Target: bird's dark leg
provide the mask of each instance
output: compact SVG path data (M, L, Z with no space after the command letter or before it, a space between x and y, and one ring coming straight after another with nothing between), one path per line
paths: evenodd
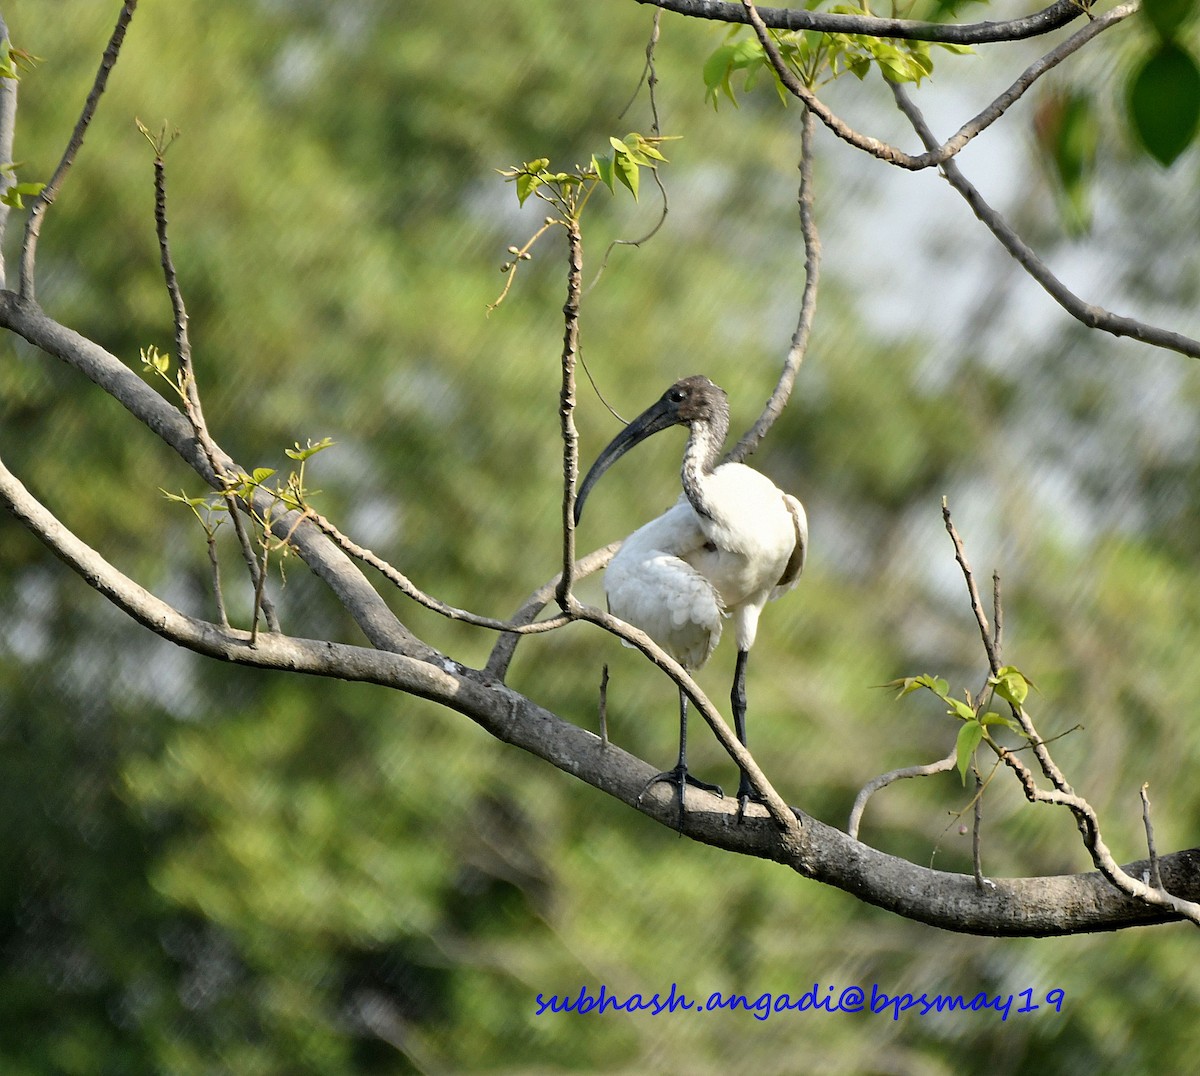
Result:
M748 651L738 650L733 686L731 692L731 704L734 717L735 731L739 741L743 746L747 746L745 677L748 655ZM737 821L741 823L747 801L762 802L762 796L752 788L746 771L742 769L739 784Z
M689 784L723 797L724 793L720 786L702 781L694 777L688 772L686 764L687 712L687 695L680 689L680 741L677 765L673 770L661 772L650 779L639 794L637 802L653 784L660 782L669 782L675 785L678 791L679 809L678 831L682 837L684 813L684 787Z

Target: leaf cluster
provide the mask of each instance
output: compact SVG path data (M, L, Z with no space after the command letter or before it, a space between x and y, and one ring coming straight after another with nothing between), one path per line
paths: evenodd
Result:
M933 72L932 48L936 46L959 54L972 52L971 47L953 44L883 38L870 35L771 30L771 36L782 59L808 89L815 89L848 73L862 81L874 65L890 82L918 84ZM735 73L744 72L743 90L749 92L764 69L769 73L782 103L787 104L789 95L759 40L754 36L745 37L745 27L730 29L727 41L709 56L702 69L707 99L716 109L723 95L736 107L738 103L732 80ZM840 14L865 15L866 11L858 5L836 5L831 11Z
M638 200L641 169L656 170L659 163L668 163L659 146L662 142L671 140L670 136L646 136L632 131L623 138L609 137L611 149L607 154L592 156L587 166L578 166L568 171L551 171L549 158L543 157L498 172L507 180L515 184L519 203L523 205L531 195L541 198L570 219L576 220L596 186L601 182L615 195L618 182Z
M962 722L956 741L956 764L964 784L976 750L981 742L993 743L989 729L1002 726L1022 737L1029 738L1016 720L992 710L983 711L984 695L973 701L968 690L961 699L951 695L948 681L931 673L891 680L886 686L898 688L898 699L923 689L931 692L946 705L948 714ZM1022 706L1032 684L1016 666L1003 666L986 682L993 698L997 695L1017 711Z

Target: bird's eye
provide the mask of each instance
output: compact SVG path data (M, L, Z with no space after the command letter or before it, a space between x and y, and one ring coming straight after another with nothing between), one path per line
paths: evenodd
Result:
M681 403L686 399L687 395L686 391L681 388L675 388L670 391L667 398L674 403Z

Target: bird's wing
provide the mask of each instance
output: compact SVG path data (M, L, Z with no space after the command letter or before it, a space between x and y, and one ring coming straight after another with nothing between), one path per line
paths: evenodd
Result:
M808 541L808 532L807 517L803 506L799 500L793 496L784 493L783 499L791 517L795 532L795 543L791 554L778 582L770 595L771 599L778 598L796 585L805 565Z
M709 580L677 554L705 541L696 524L694 514L677 506L628 537L606 570L604 585L610 610L618 617L642 629L686 667L697 669L707 660L720 637L725 609L720 595Z

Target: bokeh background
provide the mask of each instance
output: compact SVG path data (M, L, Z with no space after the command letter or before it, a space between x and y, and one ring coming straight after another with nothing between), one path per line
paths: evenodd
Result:
M1184 1071L1200 1046L1194 930L1179 925L1038 942L960 937L900 920L775 866L696 846L436 707L377 688L230 669L175 650L116 613L9 518L0 517L0 1067L7 1073L797 1072L963 1073ZM42 232L38 297L51 314L138 367L139 347L174 348L154 234L151 153L133 121L182 129L168 156L171 228L207 412L215 436L245 466L289 467L283 449L311 437L337 441L308 468L323 511L445 601L503 617L557 570L560 448L556 413L564 262L560 237L545 238L499 311L500 264L541 222L495 171L542 155L569 166L606 149L608 135L652 128L641 76L652 11L629 2L482 5L461 0L178 0L142 5L81 156ZM807 503L813 536L802 587L765 613L749 683L754 752L785 797L842 826L858 788L879 772L944 756L957 730L935 704L879 690L892 677L931 671L974 691L985 666L938 505L947 495L978 571L1003 573L1007 656L1036 682L1035 716L1054 748L1076 787L1096 804L1118 859L1145 855L1137 789L1150 782L1160 850L1191 847L1200 824L1197 403L1195 362L1091 333L1071 321L1014 266L937 175L901 173L819 132L815 174L825 268L814 336L791 406L753 462ZM616 249L583 303L583 357L613 406L633 415L679 376L703 371L729 390L739 431L769 395L796 319L803 274L796 200L799 116L764 85L714 112L700 72L724 30L665 16L657 55L658 103L668 146L669 217L650 243ZM961 156L961 166L1086 299L1198 334L1197 153L1162 170L1126 135L1121 81L1143 32L1129 24L1087 48ZM0 344L0 450L10 468L77 533L159 595L213 617L202 532L159 488L201 494L199 483L161 443L73 371L7 337ZM522 643L510 682L570 720L594 728L600 665L610 663L610 735L656 765L674 757L675 689L612 639L580 626ZM1061 1012L884 1017L802 1014L536 1016L536 994L653 993L675 984L690 996L876 985L890 993L1066 993ZM43 59L21 82L17 150L22 180L49 176L84 98L119 5L95 0L3 0L13 42ZM954 773L890 788L869 806L861 836L884 850L947 869L970 869L958 816L969 797ZM1089 870L1069 816L1028 806L1003 772L985 798L984 869L995 877ZM1064 209L1034 138L1034 116L1064 93L1086 93L1103 124L1086 233ZM659 438L604 480L579 538L589 549L624 534L674 499L680 438ZM994 97L1045 42L941 56L917 99L943 135ZM290 633L360 641L355 628L294 560L275 594ZM661 211L649 186L639 205L601 193L585 220L585 276L590 283L610 241L645 234ZM858 128L914 146L886 90L875 78L827 87L827 99ZM485 661L492 636L441 621L395 596L394 608L429 641L469 663ZM587 462L618 427L584 384L578 418ZM698 723L690 757L696 773L733 785L733 767ZM734 655L723 647L701 679L723 701ZM244 624L250 597L229 557L224 592ZM1004 4L967 9L978 18L1024 13Z

